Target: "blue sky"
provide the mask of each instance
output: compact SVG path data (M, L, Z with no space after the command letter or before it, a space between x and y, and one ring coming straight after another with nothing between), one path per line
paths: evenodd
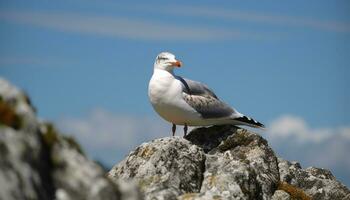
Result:
M349 136L350 116L349 70L350 50L350 3L346 1L295 1L284 2L278 1L203 1L199 4L187 1L141 1L137 2L64 0L58 2L38 1L8 1L0 0L0 75L22 88L31 96L40 117L56 122L61 129L74 135L80 140L92 157L102 160L110 165L123 158L135 145L153 138L167 136L169 125L158 118L149 103L147 95L148 82L152 74L154 58L161 51L172 51L185 65L175 73L209 84L219 97L239 110L275 128L266 137L276 137L278 131L283 132L277 122L295 125L284 136L298 138L313 142L315 150L310 153L314 158L326 141L302 136L296 132L314 135L329 134L326 138L341 135ZM321 159L313 161L302 156L302 152L292 152L280 145L281 139L273 144L283 158L301 160L305 166L314 165L332 168L335 174L350 185L350 172L344 172L350 165L350 160L335 166ZM97 145L92 145L86 136L103 138L101 132L110 133ZM107 143L124 135L134 136L124 138L123 143ZM326 152L341 155L341 149L331 149ZM311 143L296 142L306 148ZM108 120L118 126L105 125ZM99 128L88 126L94 123Z

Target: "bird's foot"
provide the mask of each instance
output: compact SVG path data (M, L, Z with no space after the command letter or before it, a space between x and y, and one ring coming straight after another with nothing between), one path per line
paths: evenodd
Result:
M188 129L188 127L186 123L184 126L184 137L186 137Z
M172 124L172 136L175 136L176 129L176 125L174 124Z

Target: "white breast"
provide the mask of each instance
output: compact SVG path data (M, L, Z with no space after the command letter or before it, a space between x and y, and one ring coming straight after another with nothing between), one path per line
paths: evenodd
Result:
M201 119L200 115L182 99L182 83L176 79L172 74L164 70L155 70L149 84L149 95L150 101L153 107L158 114L166 120L170 122L175 124L182 125L186 123L189 124L193 121L197 121Z

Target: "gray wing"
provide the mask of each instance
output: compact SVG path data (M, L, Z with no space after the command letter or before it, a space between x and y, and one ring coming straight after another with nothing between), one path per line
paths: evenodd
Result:
M213 91L208 88L205 84L180 77L179 75L175 77L182 82L183 86L184 100L199 113L201 114L203 118L217 118L228 117L235 113L236 111L228 105L220 100Z

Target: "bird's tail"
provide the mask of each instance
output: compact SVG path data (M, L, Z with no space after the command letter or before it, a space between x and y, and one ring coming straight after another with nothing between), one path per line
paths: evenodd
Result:
M255 120L254 119L243 115L244 116L234 118L233 120L239 125L244 125L249 126L255 128L259 128L264 129L265 127L265 125Z

